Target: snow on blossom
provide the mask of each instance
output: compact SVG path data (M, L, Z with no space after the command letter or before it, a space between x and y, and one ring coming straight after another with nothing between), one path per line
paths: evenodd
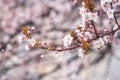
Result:
M90 12L86 15L88 15L89 20L92 20L96 22L98 19L97 13L92 13Z
M100 39L94 41L93 44L93 49L96 50L96 51L101 49L101 48L105 46L105 42L102 38L98 38Z
M67 46L71 45L72 41L73 41L73 37L69 34L67 35L63 38L63 45L67 47Z
M113 19L114 17L114 9L107 8L109 9L105 12L107 12L107 15L109 19Z

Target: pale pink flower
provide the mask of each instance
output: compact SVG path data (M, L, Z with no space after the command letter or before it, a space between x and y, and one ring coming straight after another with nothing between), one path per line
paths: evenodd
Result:
M24 39L24 37L19 35L18 38L18 42L21 43Z
M31 30L35 30L35 27L32 27Z
M67 47L70 45L71 45L72 41L73 41L73 37L69 34L67 35L63 38L63 45Z
M113 1L111 0L101 0L101 5L104 5L105 3L109 3Z
M31 46L34 47L34 46L36 43L37 42L33 39L29 39L28 41Z
M83 32L79 32L81 31L77 29L75 31L78 37L84 37Z
M101 49L101 48L105 46L105 42L102 38L98 38L100 39L94 41L93 44L93 49L97 51Z
M114 17L114 9L112 9L108 8L107 13L107 15L109 19L113 19Z
M87 14L86 8L83 6L78 9L80 10L79 13L81 16L83 25L84 25L86 20Z
M92 13L90 12L86 15L88 15L89 20L92 20L96 22L98 19L97 13Z
M109 41L110 37L108 36L104 36L103 38L105 42L106 45Z
M113 1L111 0L101 0L101 5L104 11L106 11L107 8L105 3L109 3Z
M109 3L113 1L111 0L104 0L105 2L109 2Z
M25 45L25 49L28 50L30 50L30 46L29 45Z
M87 31L86 33L85 31L85 37L88 39L92 39L92 34L91 33Z
M113 30L115 30L119 27L118 26L116 23L113 28Z

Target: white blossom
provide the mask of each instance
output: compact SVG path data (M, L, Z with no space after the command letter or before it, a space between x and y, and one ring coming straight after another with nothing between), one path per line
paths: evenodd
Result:
M71 45L72 41L73 41L73 37L69 34L67 35L63 38L63 45L67 47L67 46Z
M76 33L80 33L80 30L78 29L75 30Z
M31 30L34 31L35 29L34 25L32 28L31 26Z
M98 19L97 13L92 13L90 12L86 15L88 15L89 20L92 20L96 22Z
M119 27L118 26L116 23L113 28L113 30L115 30Z
M80 11L79 12L81 16L83 25L85 25L86 18L87 16L87 12L85 7L83 6L79 8Z
M24 39L22 35L21 37L19 34L18 38L18 42L21 43L23 40Z
M85 36L88 38L86 39L90 38L88 39L92 39L92 34L91 33L87 31L86 33L85 31Z
M43 56L45 55L41 55L41 58L45 57Z
M25 45L25 49L28 50L30 50L30 46L29 45Z
M105 6L106 4L104 3L109 3L113 1L111 0L101 0L101 5L104 11L106 11L106 7Z
M111 0L104 0L105 2L109 2L109 3L113 1Z
M3 49L0 51L4 52L6 50Z
M105 3L109 3L113 1L111 0L101 0L101 4L104 5Z
M103 46L104 48L105 42L102 38L101 38L99 38L99 39L93 42L93 49L96 50L100 50Z
M85 50L84 50L81 48L80 47L78 56L82 58L83 60L84 56Z
M109 42L109 36L104 36L103 38L106 44L107 43Z
M28 41L31 46L34 47L34 46L36 43L37 42L33 39L29 39Z
M114 9L112 9L108 8L107 13L107 15L109 19L113 19L114 17Z
M76 32L78 37L84 37L83 32L79 32L81 31L78 29L76 29L75 32Z

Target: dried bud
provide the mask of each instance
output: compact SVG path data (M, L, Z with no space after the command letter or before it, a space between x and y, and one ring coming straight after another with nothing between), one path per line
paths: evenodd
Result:
M76 33L75 35L74 31L70 30L72 31L69 31L69 33L75 40L77 38Z
M82 42L84 49L85 47L85 55L89 54L88 53L89 47L89 43L87 41L83 40L81 40L81 44Z
M94 1L92 0L84 0L85 4L85 7L92 12L93 12L95 8Z
M22 29L23 34L26 35L27 38L31 39L31 37L32 39L31 34L29 30L28 26L24 26Z

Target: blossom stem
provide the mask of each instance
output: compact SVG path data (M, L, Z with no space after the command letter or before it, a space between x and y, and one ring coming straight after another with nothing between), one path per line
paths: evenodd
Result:
M94 38L88 41L89 43L101 37L103 37L107 35L112 35L110 34L114 35L116 31L120 30L120 28L118 28L114 30L109 32L105 33L104 34ZM55 51L62 52L62 51L66 51L78 48L78 47L82 47L79 45L73 47L62 49L55 49Z
M115 21L115 22L120 29L120 26L117 20L117 17L115 15L115 11L113 14ZM113 7L112 3L110 3L111 9L113 9Z
M93 27L95 33L98 38L99 36L97 32L97 30L94 24L93 20L92 19L91 23Z

